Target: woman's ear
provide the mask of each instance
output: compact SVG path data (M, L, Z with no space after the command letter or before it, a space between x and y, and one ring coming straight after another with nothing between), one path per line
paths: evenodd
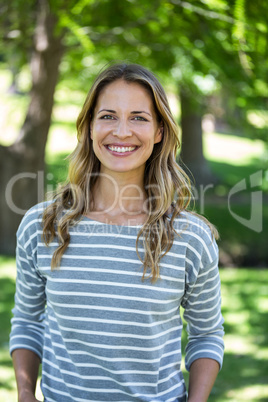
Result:
M154 142L154 143L158 143L161 142L162 138L163 138L164 128L163 122L160 122L159 127L158 127Z

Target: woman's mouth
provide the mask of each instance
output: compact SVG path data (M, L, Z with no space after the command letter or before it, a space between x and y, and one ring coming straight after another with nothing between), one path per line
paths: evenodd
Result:
M137 146L123 146L111 145L107 145L106 148L114 154L128 154L133 152L139 147Z

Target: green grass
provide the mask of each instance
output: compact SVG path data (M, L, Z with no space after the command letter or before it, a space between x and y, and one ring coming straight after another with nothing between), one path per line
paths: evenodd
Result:
M213 402L233 401L254 401L261 402L268 401L268 291L267 287L268 277L268 270L246 269L225 269L220 270L222 285L222 309L225 320L225 340L226 348L223 368L218 377L209 400ZM0 303L1 321L0 344L0 402L16 402L15 380L11 361L8 351L8 337L10 330L11 309L14 303L15 279L15 259L0 256L0 284L1 288ZM183 346L186 342L186 337L184 333ZM189 376L185 372L186 382ZM40 389L38 393L40 399Z
M232 269L221 269L222 291L223 307L222 311L225 318L225 328L226 334L225 338L226 350L223 369L218 378L211 401L243 401L247 400L254 401L268 401L268 293L267 286L268 274L267 270L245 269L234 270Z

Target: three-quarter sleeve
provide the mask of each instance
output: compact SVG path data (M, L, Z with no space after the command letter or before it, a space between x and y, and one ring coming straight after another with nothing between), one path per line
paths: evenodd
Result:
M15 306L12 311L13 317L11 321L10 346L10 354L16 349L28 349L36 353L42 360L45 309L46 305L45 288L45 279L39 274L37 264L37 221L39 220L34 218L30 212L24 216L17 232L16 262L17 270L15 302Z
M189 255L186 273L186 288L184 297L182 303L184 310L184 318L187 323L188 341L186 348L185 365L189 372L191 364L197 359L202 358L210 358L216 360L222 368L224 346L223 337L224 333L223 326L224 321L221 312L221 287L218 266L218 248L215 240L209 240L206 230L206 236L200 236L200 240L195 239L195 247L189 246Z

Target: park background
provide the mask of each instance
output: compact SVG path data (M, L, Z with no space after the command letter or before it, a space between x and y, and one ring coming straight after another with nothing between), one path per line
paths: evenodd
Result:
M0 89L1 93L0 136L0 288L0 401L16 402L15 380L8 348L11 313L14 301L16 271L15 262L15 234L24 211L43 199L47 191L55 189L58 183L66 180L67 165L66 157L76 145L75 122L95 75L108 63L121 60L142 64L156 73L167 91L172 109L180 127L182 150L178 158L193 179L195 200L191 207L206 216L219 229L220 264L226 349L224 364L208 401L268 401L268 249L267 245L268 219L268 148L268 4L260 0L202 0L198 1L162 0L50 0L4 1L0 5Z

